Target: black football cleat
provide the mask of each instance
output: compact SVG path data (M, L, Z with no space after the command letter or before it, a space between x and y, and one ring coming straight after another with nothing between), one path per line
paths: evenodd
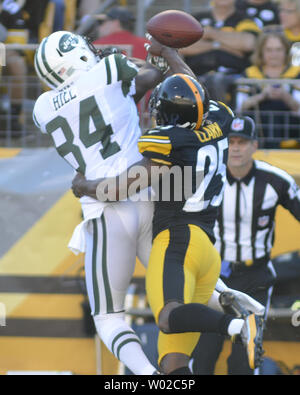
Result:
M221 293L220 292L219 301L224 311L228 314L232 314L234 315L238 318L244 318L249 315L249 311L244 308L236 298L233 293L225 291Z
M249 365L251 369L255 369L259 367L262 362L262 358L264 351L262 347L263 339L264 322L263 317L254 314L248 311L238 302L233 294L229 292L224 292L219 295L219 300L225 312L229 314L233 314L239 318L244 319L244 324L241 331L240 335L237 335L232 338L232 341L235 342L240 340L246 348L248 357Z

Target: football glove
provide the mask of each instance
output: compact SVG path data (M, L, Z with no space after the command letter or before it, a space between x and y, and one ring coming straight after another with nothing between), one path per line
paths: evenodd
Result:
M149 48L151 47L151 44L146 43L144 46L148 53L147 56L146 61L153 65L153 66L157 68L164 74L166 74L170 68L166 60L161 56L157 56L153 55L149 52ZM150 34L146 34L146 38L150 41L151 41L152 37Z
M154 56L149 53L148 54L146 60L148 62L158 69L164 74L166 74L169 70L170 68L167 62L163 57L159 56Z

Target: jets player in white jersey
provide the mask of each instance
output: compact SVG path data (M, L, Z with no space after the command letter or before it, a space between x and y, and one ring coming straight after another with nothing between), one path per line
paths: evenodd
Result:
M120 53L102 57L83 37L64 31L53 33L42 41L35 55L35 69L40 79L52 89L39 97L34 105L33 118L38 128L51 136L58 153L78 172L90 180L121 174L127 168L142 158L137 143L141 134L136 103L145 93L163 79L163 73L157 68L146 62L140 69ZM124 320L124 301L129 284L132 277L137 256L146 266L151 248L151 226L153 210L151 202L136 202L126 201L107 204L85 196L81 198L84 220L75 230L69 246L74 252L85 252L85 266L87 289L91 308L98 334L109 350L135 374L153 374L155 369L144 354L138 337ZM188 67L178 55L176 50L158 45L159 53L163 55L173 73L189 73Z

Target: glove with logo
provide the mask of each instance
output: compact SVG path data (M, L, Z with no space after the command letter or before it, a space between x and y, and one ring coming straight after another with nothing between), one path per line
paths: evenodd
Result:
M146 60L146 61L150 63L155 67L159 69L163 74L166 74L170 68L167 62L163 57L158 55L154 55L154 54L150 52L152 51L154 46L154 52L156 52L158 46L159 47L164 47L156 41L151 35L147 34L146 37L150 42L151 40L151 44L145 44L145 47L148 53Z

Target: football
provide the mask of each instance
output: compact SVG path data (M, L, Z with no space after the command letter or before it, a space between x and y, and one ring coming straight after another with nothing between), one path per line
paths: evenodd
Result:
M203 35L204 31L202 25L191 15L185 12L177 10L167 10L153 16L148 22L146 26L147 31L160 43L169 47L176 48L181 48L189 46L199 40Z

